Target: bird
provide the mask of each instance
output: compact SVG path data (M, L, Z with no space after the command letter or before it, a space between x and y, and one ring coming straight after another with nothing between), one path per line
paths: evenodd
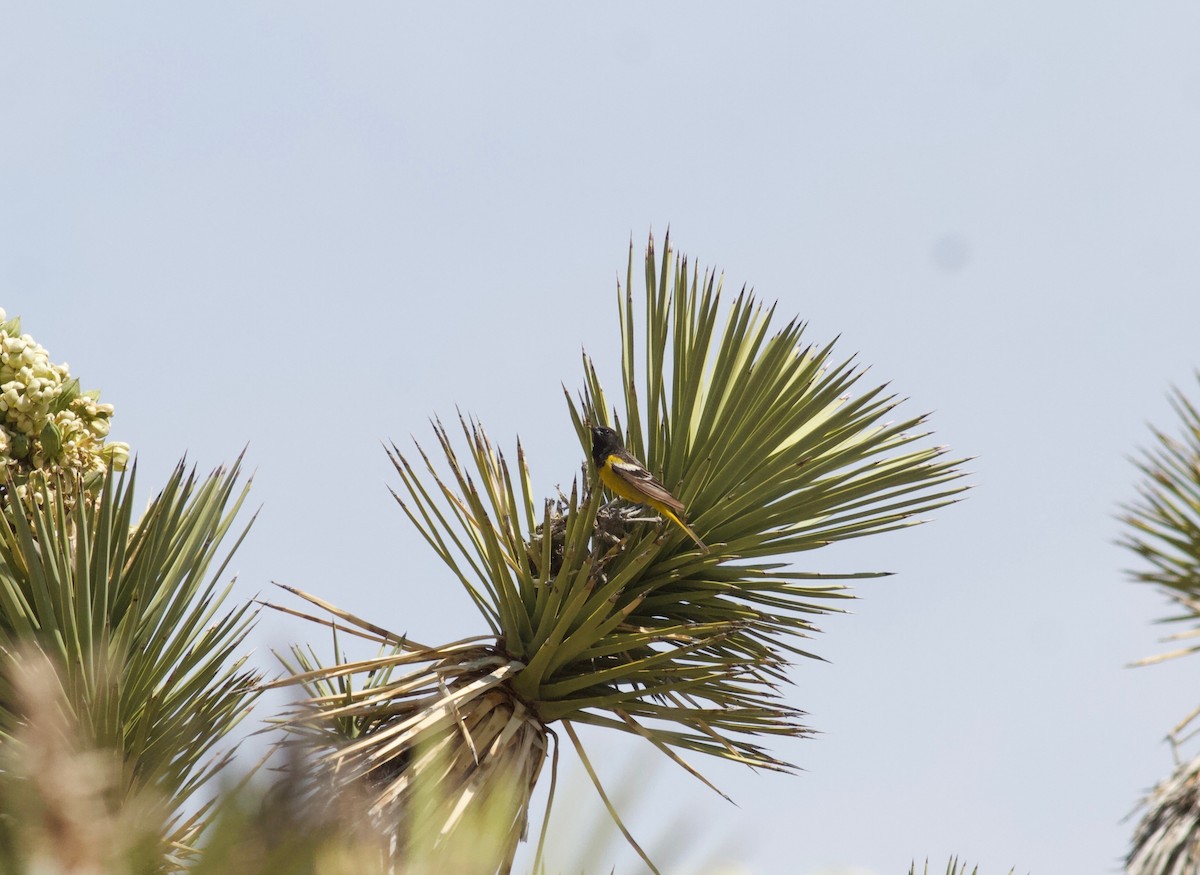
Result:
M618 496L653 509L682 529L699 547L703 553L709 553L709 548L696 533L681 517L684 512L684 505L657 480L643 464L625 449L622 439L614 429L601 426L592 426L592 456L602 482L612 492Z

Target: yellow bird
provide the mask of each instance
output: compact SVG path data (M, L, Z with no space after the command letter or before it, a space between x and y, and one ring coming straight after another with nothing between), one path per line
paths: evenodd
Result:
M626 450L618 433L608 427L592 426L591 430L593 442L592 455L601 480L606 487L618 496L653 509L664 516L688 534L705 554L710 550L692 528L683 521L684 506L649 471L645 466Z

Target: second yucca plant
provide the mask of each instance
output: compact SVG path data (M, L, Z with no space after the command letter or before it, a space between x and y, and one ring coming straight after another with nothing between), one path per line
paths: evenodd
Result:
M1163 621L1188 627L1170 636L1170 640L1183 643L1168 652L1140 660L1138 664L1147 665L1195 653L1200 647L1194 641L1200 633L1200 410L1181 390L1174 390L1170 401L1182 427L1176 435L1154 428L1154 445L1140 453L1136 461L1141 477L1136 501L1124 507L1122 545L1139 557L1139 568L1129 572L1134 581L1155 585L1171 602L1171 614ZM1184 875L1195 871L1200 863L1200 754L1185 760L1179 755L1188 741L1194 740L1200 708L1196 708L1167 734L1176 761L1172 774L1157 784L1140 804L1141 814L1125 864L1128 875Z
M923 442L922 417L886 422L899 400L879 386L851 395L863 373L852 361L835 360L831 347L804 344L802 323L772 328L773 312L744 291L724 308L718 277L692 270L669 247L659 261L651 241L645 260L644 338L635 333L632 248L620 312L623 405L611 410L592 360L584 358L585 385L579 398L567 397L569 417L586 459L589 423L616 426L629 448L688 508L690 522L712 549L707 554L642 508L606 499L589 469L567 494L546 500L534 494L527 462L519 443L513 467L474 421L460 421L469 454L461 457L447 428L435 422L440 464L418 446L414 459L392 446L390 456L403 485L395 498L473 600L489 629L485 636L440 646L425 646L293 589L328 615L311 618L386 648L378 657L323 666L311 651L294 650L288 663L309 696L286 720L293 742L316 748L338 781L371 790L371 814L390 831L408 870L506 872L526 828L530 794L546 759L552 727L561 726L600 787L573 726L583 722L639 735L702 780L685 755L697 752L774 770L789 770L762 739L807 732L778 688L790 659L804 655L815 617L837 609L848 579L880 576L881 572L821 574L793 570L780 558L842 540L905 527L959 494L957 463Z

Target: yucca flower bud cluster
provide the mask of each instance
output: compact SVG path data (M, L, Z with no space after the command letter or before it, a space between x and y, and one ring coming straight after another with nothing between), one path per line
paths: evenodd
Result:
M52 364L47 351L28 334L21 334L20 318L7 319L5 311L0 308L0 463L5 467L0 476L8 475L22 495L31 482L47 481L57 475L81 479L90 486L109 470L122 470L128 460L129 446L122 442L106 442L114 406L99 402L99 391L81 392L79 380L71 378L67 364ZM42 489L34 489L34 494L40 496Z

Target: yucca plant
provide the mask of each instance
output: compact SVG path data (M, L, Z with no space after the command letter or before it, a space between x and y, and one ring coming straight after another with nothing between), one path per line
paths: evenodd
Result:
M1138 556L1143 566L1128 572L1133 580L1158 586L1172 603L1172 612L1163 622L1188 627L1168 637L1170 641L1187 642L1164 653L1143 659L1137 664L1146 665L1196 652L1200 645L1193 642L1200 634L1200 413L1182 391L1175 389L1169 398L1182 427L1176 436L1154 428L1154 446L1142 452L1135 462L1142 476L1136 501L1123 508L1122 520L1126 528L1120 543ZM1200 756L1183 762L1178 752L1183 741L1195 734L1192 725L1200 711L1200 707L1167 735L1176 758L1173 774L1157 785L1141 803L1143 815L1136 829L1125 870L1133 875L1162 875L1195 872L1200 861Z
M117 771L103 795L115 819L127 804L146 809L148 799L156 800L161 844L158 871L176 869L194 855L196 842L212 811L198 794L229 760L231 750L220 748L256 696L258 676L238 653L255 614L251 605L225 606L231 584L220 583L234 547L222 548L249 487L237 488L239 464L201 479L180 464L148 506L135 498L136 472L108 475L84 501L70 498L84 494L83 480L57 477L8 491L6 512L0 515L0 655L6 670L0 673L0 751L13 763L13 752L52 727L37 726L37 716L53 708L31 713L18 686L31 653L53 669L42 673L72 737L72 749L115 757ZM5 797L41 792L35 777L12 767L0 770ZM5 847L18 848L31 825L10 817L0 819Z
M220 546L246 493L235 489L238 467L200 480L180 465L147 509L134 495L135 472L123 473L129 446L107 440L113 408L94 391L84 392L65 364L53 363L45 349L0 310L0 800L0 872L168 871L187 859L212 809L197 794L228 760L230 752L216 750L256 696L255 673L244 670L234 651L241 645L254 612L247 606L225 610L218 582L232 549L222 558ZM217 559L222 560L213 577L207 575Z
M376 657L323 666L312 652L295 648L288 663L309 697L286 721L295 742L316 750L345 783L371 790L373 818L390 827L409 871L506 872L526 827L530 794L546 758L554 727L562 727L603 796L603 789L574 728L584 723L639 735L702 780L685 755L697 752L771 770L790 770L764 740L808 731L779 691L790 659L806 655L815 617L837 610L848 580L880 576L882 572L818 573L790 569L785 557L839 541L913 525L921 515L957 499L958 464L924 443L923 416L886 422L899 400L880 386L852 395L864 372L852 362L834 359L832 347L806 344L798 321L772 328L774 312L745 291L724 307L719 278L692 270L669 249L658 260L652 242L645 258L644 338L637 333L632 246L625 291L620 296L622 410L610 409L593 361L584 357L584 389L578 399L567 396L568 416L586 459L590 424L612 423L621 429L627 445L687 507L691 524L711 546L707 554L644 508L605 499L589 466L568 493L546 501L534 494L529 467L518 442L514 468L474 421L459 420L468 451L462 458L448 429L434 422L441 464L418 446L415 461L393 444L389 455L403 486L395 498L474 602L488 628L485 637L428 647L292 588L323 611L309 618L386 648Z

